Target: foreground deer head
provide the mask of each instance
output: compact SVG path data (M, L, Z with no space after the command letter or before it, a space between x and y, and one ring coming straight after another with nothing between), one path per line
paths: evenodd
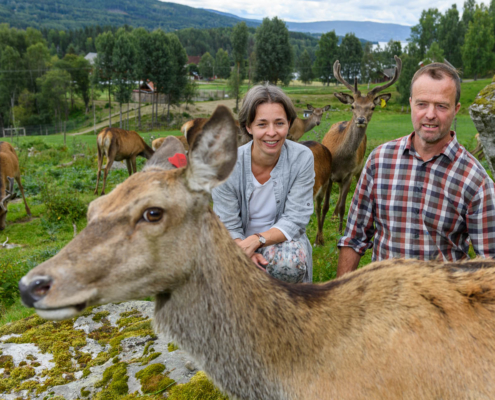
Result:
M333 93L343 104L350 104L353 111L353 122L359 127L366 127L371 119L375 106L379 105L382 99L387 102L391 97L390 93L378 95L378 93L393 85L397 80L400 74L402 66L402 63L399 57L394 56L397 65L396 65L393 78L384 85L378 86L369 91L366 96L362 96L360 91L358 90L357 77L354 80L354 86L350 85L341 75L341 66L338 60L335 61L333 69L335 78L345 86L352 92L352 95L341 92Z
M236 137L238 129L229 110L219 106L192 147L187 168L171 169L167 153L169 146L160 147L158 155L150 160L143 172L132 175L108 195L93 201L89 206L87 227L55 257L40 265L21 280L20 287L23 301L26 305L35 307L41 317L51 319L70 318L89 305L142 297L168 291L187 280L193 264L181 255L177 243L188 243L197 236L198 220L209 206L209 191L228 177L235 163L237 154ZM153 267L158 261L167 264L164 269ZM126 265L130 267L118 268Z

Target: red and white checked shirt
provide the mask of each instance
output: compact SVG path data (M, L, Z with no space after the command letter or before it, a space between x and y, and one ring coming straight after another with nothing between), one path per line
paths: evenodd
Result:
M373 261L393 258L440 259L452 261L468 257L470 239L476 254L486 257L495 257L495 191L493 182L478 161L457 142L455 132L451 131L452 140L445 146L440 154L424 162L411 144L414 133L379 146L370 154L362 173L352 200L345 233L337 245L351 247L362 256L368 248L373 247Z

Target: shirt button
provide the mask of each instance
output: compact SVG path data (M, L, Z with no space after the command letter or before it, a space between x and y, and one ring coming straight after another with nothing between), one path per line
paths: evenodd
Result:
M310 203L307 203L307 206L310 206Z

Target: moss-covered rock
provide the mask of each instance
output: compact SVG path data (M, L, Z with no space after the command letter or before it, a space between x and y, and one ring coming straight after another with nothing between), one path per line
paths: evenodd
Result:
M181 384L171 388L168 400L190 400L194 399L209 400L228 400L228 397L218 390L203 371L199 371L187 384Z
M107 305L88 309L77 319L60 322L47 321L35 316L0 327L0 400L6 398L10 400L18 398L36 400L61 398L67 400L84 399L111 400L115 399L124 400L142 399L153 400L161 399L178 384L187 384L194 374L184 366L191 358L168 338L156 335L152 329L153 304L149 302L131 302L115 305ZM179 393L193 393L197 389L199 394L191 398L202 399L207 386L209 394L211 389L204 380L197 378L193 387L188 386ZM226 398L214 390L220 400Z

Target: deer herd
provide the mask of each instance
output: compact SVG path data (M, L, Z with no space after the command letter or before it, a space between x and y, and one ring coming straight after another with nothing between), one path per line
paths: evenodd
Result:
M98 135L99 175L101 167L100 154L108 156L107 167L114 160L126 159L130 177L106 195L96 199L89 206L86 228L55 256L31 270L19 283L22 301L44 318L56 320L71 318L93 305L155 296L155 329L164 333L192 355L219 388L235 399L494 399L495 392L495 261L478 259L461 263L422 262L415 260L393 260L374 263L324 284L289 284L275 279L258 269L235 243L210 207L210 190L226 180L235 165L240 137L239 124L225 106L219 106L210 118L190 121L183 127L184 139L168 137L150 148L132 133L118 138L119 130L106 130ZM339 185L339 198L335 213L340 219L340 229L350 182L362 169L366 144L366 129L376 105L391 94L377 94L397 80L401 69L400 59L396 58L397 66L392 81L372 90L365 96L342 78L338 61L334 66L334 74L353 94L337 93L338 100L353 107L352 120L333 124L321 142L302 142L314 152L316 183L313 191L318 219L317 243L323 243L322 226L329 204L329 195L333 181ZM297 141L308 127L320 121L301 121L289 136ZM137 154L149 158L142 171L133 174ZM171 160L179 152L184 159L187 150L187 166L178 168ZM314 108L314 118L321 120L322 110Z

